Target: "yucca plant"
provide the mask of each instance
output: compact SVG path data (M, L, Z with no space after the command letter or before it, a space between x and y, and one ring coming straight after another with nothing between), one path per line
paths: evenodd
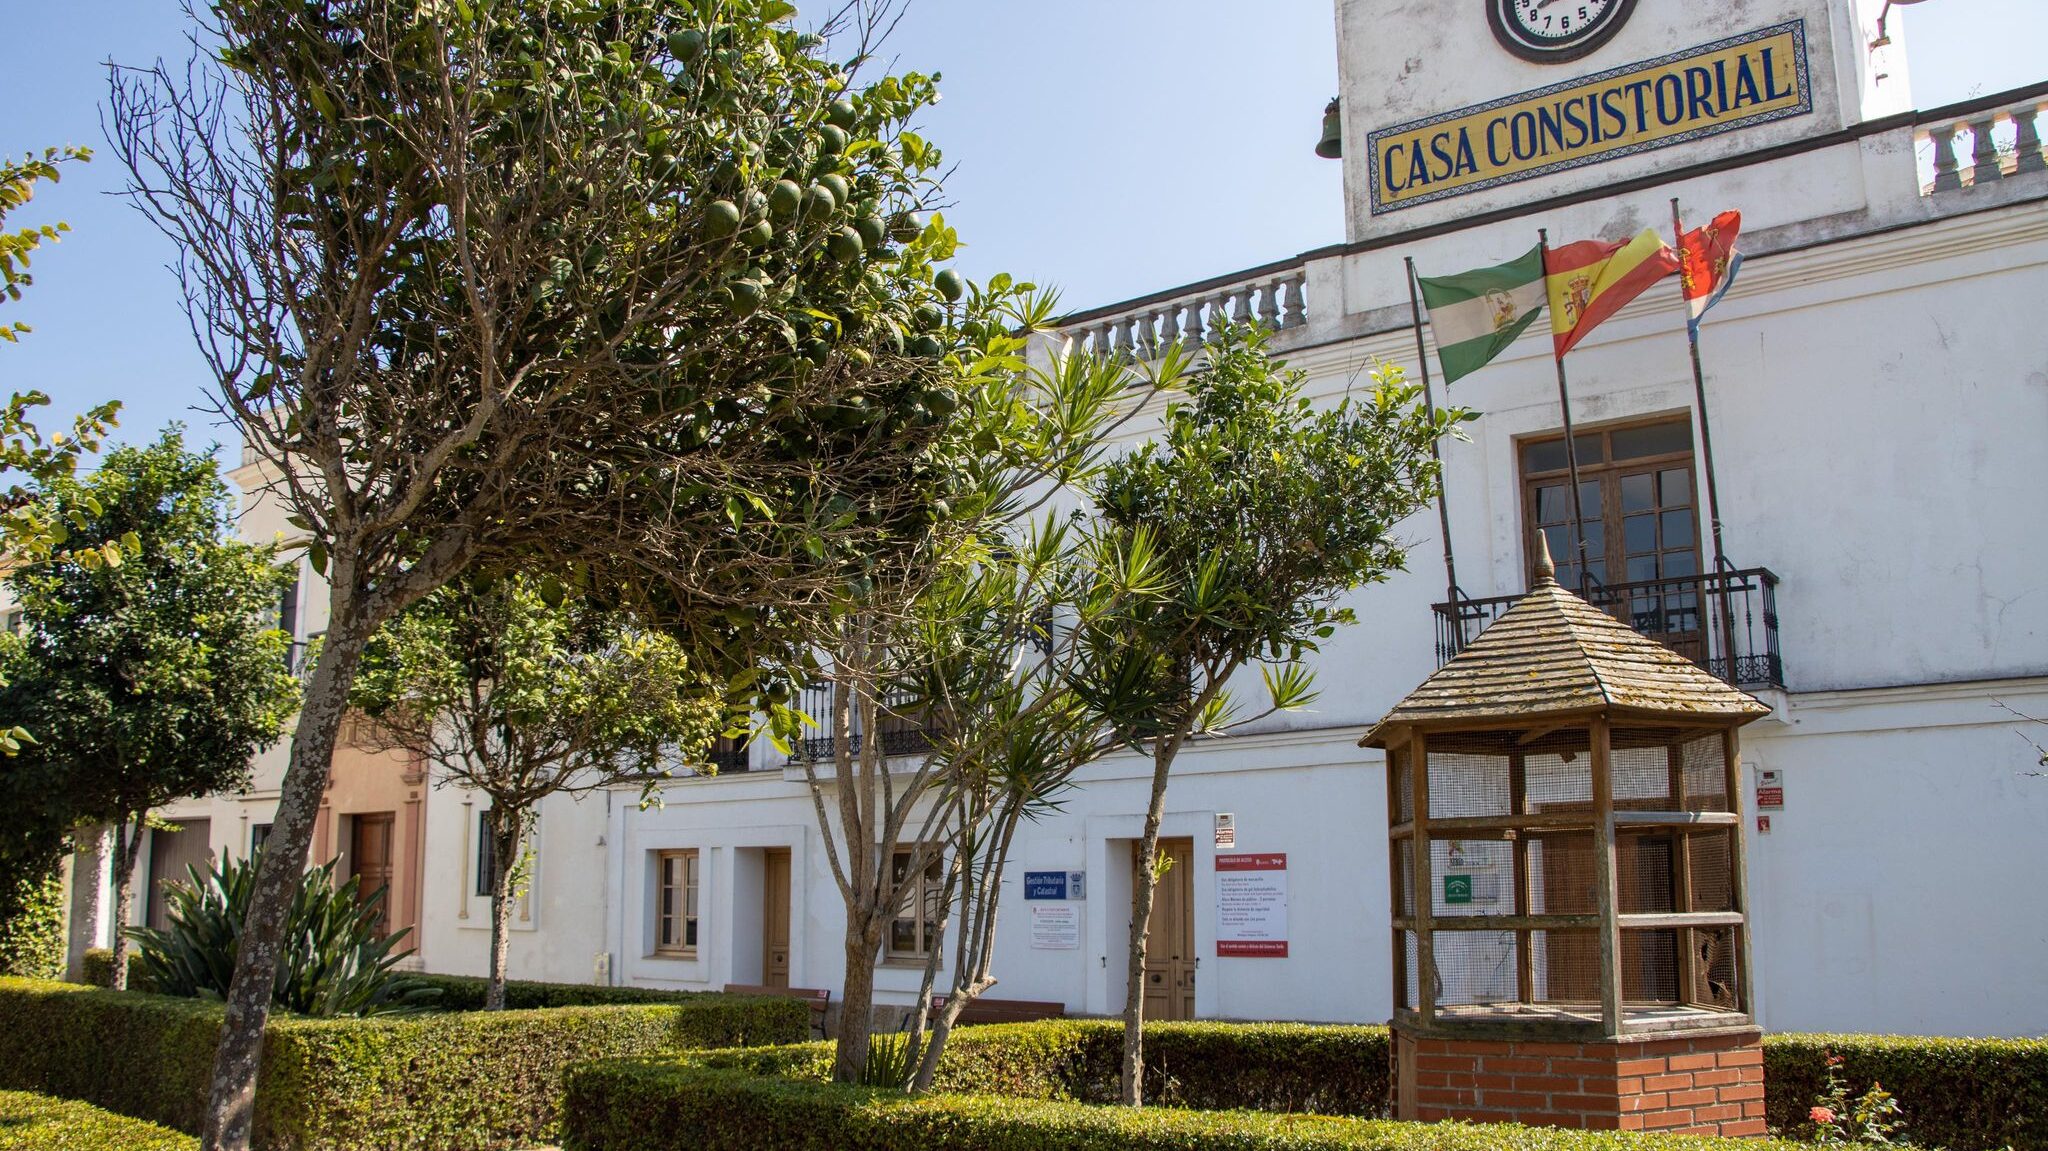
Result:
M396 950L409 928L379 939L376 933L386 889L382 887L362 897L359 876L335 885L333 862L308 871L295 896L284 930L284 948L274 982L272 1004L291 1012L319 1017L409 1014L434 1008L441 992L392 970L413 952ZM255 885L257 861L225 858L217 865L188 866L189 884L171 883L166 890L169 929L126 928L139 947L138 965L154 990L165 995L224 1000L235 968L241 932Z

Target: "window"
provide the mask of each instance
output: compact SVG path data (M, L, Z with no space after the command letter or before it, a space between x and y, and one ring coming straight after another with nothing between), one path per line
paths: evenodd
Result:
M271 831L273 825L269 823L252 824L250 835L250 854L252 858L262 849Z
M891 924L885 946L885 960L924 960L933 948L939 946L939 925L943 915L943 866L937 850L930 851L923 873L913 879L908 878L916 850L910 847L899 847L893 851L890 864L892 879L899 885L909 886L901 910Z
M1690 420L1684 418L1577 435L1580 500L1583 512L1587 572L1595 586L1694 576L1700 572ZM1528 554L1533 556L1535 531L1546 534L1560 583L1575 589L1579 585L1578 553L1572 528L1574 510L1563 436L1524 442L1521 455Z
M493 895L493 885L495 869L495 846L492 832L491 811L487 809L479 813L478 838L478 850L476 866L476 895L487 898Z
M699 853L695 849L657 853L658 877L656 951L694 956L699 942Z
M7 632L14 635L21 635L24 629L24 613L20 610L11 610L6 613L4 625Z
M278 628L286 634L289 640L296 641L298 637L298 624L300 589L300 579L295 572L291 583L281 592L278 616Z

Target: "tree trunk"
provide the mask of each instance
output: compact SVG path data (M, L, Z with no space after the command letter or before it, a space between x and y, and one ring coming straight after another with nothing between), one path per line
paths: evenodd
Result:
M315 665L300 710L277 813L263 851L259 855L255 888L243 929L210 1084L202 1138L203 1151L249 1151L263 1036L283 942L283 925L296 891L301 886L319 807L329 779L332 756L369 628L354 619L353 605L335 601L332 626Z
M104 941L98 929L105 889L103 867L106 859L108 830L103 824L76 829L67 925L67 947L65 977L70 982L82 982L84 974L84 953Z
M1143 1062L1142 1042L1145 956L1149 930L1149 916L1156 892L1159 836L1169 772L1179 742L1173 738L1163 738L1154 745L1155 770L1140 849L1138 874L1135 878L1127 974L1127 1002L1123 1013L1124 1031L1121 1081L1121 1102L1137 1108L1143 1104L1142 1072Z
M930 1037L922 1053L910 1088L913 1093L923 1093L930 1090L952 1029L971 999L957 983L932 1026Z
M128 986L128 961L131 943L126 931L132 915L133 892L132 877L146 821L144 816L138 815L133 821L133 833L129 831L129 822L125 819L116 825L112 874L114 927L111 949L110 987L115 990L126 990Z
M512 877L517 869L521 841L519 813L493 805L492 818L493 861L489 979L484 1010L503 1011L506 1005L506 984L508 964Z
M879 931L870 923L850 923L845 940L845 968L839 1034L836 1041L833 1080L844 1083L860 1083L868 1058L873 1027L873 995L876 958L880 948Z

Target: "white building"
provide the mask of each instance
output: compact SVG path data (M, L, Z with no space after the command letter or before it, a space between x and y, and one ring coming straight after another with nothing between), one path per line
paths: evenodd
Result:
M1931 112L1912 112L1898 27L1880 28L1881 0L1769 0L1719 7L1627 0L1555 8L1495 0L1536 24L1519 38L1468 3L1338 1L1347 228L1344 244L1073 317L1068 332L1085 344L1138 354L1231 308L1277 326L1273 345L1327 397L1386 360L1417 368L1404 259L1435 276L1503 262L1535 243L1669 231L1673 196L1693 224L1729 207L1744 213L1741 278L1701 328L1715 472L1730 573L1713 577L1702 435L1676 282L1658 285L1596 330L1567 359L1594 571L1615 610L1761 696L1775 712L1744 731L1746 801L1781 800L1746 817L1758 1016L1768 1029L1973 1034L2048 1034L2047 782L2012 710L2048 716L2048 580L2035 527L2048 511L2048 310L2048 166L2036 128L2048 83ZM1155 937L1169 1016L1380 1021L1390 1016L1385 788L1377 753L1355 747L1358 735L1527 582L1534 531L1547 527L1564 559L1562 415L1549 340L1540 326L1457 388L1455 400L1484 414L1445 454L1450 532L1463 600L1449 607L1435 511L1408 523L1412 571L1353 597L1360 624L1340 632L1320 659L1318 708L1190 748L1170 789L1165 833L1181 856ZM545 806L534 881L512 941L514 976L712 989L731 983L838 988L842 913L801 773L758 744L719 777L675 783L660 810L641 811L625 792ZM1061 814L1020 831L1006 888L994 994L1103 1015L1122 1009L1132 840L1139 834L1150 764L1125 755L1092 768ZM482 971L487 911L476 880L480 801L455 790L424 793L417 903L423 961L433 970ZM1231 815L1237 852L1286 855L1285 957L1219 954L1217 828ZM694 876L694 946L659 947L654 915L664 878ZM1025 872L1083 873L1085 898L1026 900ZM920 975L913 957L887 955L877 999L907 1004ZM1035 906L1078 910L1078 932L1032 931ZM213 841L240 843L235 800L218 799ZM1555 53L1529 47L1557 19L1581 21ZM1701 608L1725 598L1733 607L1725 626Z

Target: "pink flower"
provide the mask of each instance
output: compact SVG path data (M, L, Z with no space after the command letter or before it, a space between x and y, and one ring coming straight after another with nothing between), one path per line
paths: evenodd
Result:
M1831 1108L1824 1106L1815 1106L1810 1109L1809 1118L1813 1123L1825 1125L1832 1124L1836 1119L1836 1114Z

